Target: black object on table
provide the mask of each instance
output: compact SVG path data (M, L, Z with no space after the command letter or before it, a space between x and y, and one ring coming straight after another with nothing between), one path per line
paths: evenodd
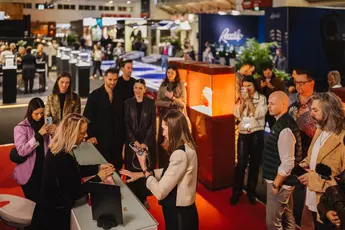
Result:
M123 219L121 197L120 188L119 186L100 183L94 182L89 182L91 199L92 212L93 220L97 220L97 226L105 229L109 229L123 223Z
M90 66L77 66L77 72L78 84L78 88L79 96L82 97L88 97L90 89Z
M69 71L71 75L71 80L72 90L75 91L76 91L76 87L77 81L76 79L77 71L76 63L69 63Z
M3 104L16 103L17 93L17 69L16 67L12 68L8 68L4 67L2 68L3 72Z

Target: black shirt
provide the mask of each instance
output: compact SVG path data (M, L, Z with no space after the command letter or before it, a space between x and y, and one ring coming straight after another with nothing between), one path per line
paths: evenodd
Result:
M143 103L141 102L136 102L137 114L137 119L138 127L140 127L141 113L142 113Z
M66 97L66 93L60 93L59 95L60 107L61 115L61 119L63 119L63 112L64 104Z
M135 82L135 79L131 77L128 81L124 80L123 77L120 77L118 80L117 86L122 92L123 99L126 100L133 97L134 96L134 92L133 90Z

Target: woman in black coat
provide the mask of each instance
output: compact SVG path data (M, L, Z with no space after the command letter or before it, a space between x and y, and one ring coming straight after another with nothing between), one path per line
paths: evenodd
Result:
M65 117L58 128L46 157L43 169L43 173L40 197L35 208L32 220L32 229L37 230L70 230L70 213L75 201L85 196L88 191L88 182L81 184L82 177L97 175L88 181L100 182L110 176L114 173L114 167L110 164L80 166L77 161L73 153L73 147L80 145L83 140L87 137L87 127L88 122L86 118L78 114L72 113Z
M130 171L139 172L141 168L134 151L128 146L131 142L139 149L148 150L149 168L155 165L152 161L151 155L155 154L156 142L155 143L156 123L156 112L154 100L144 96L146 89L146 85L145 80L141 79L135 80L134 89L134 97L127 100L124 105L125 109L124 113L126 137L125 158L125 168ZM128 185L141 202L147 207L149 207L146 199L148 192L145 184L146 180L142 178Z
M22 61L23 77L25 89L25 94L30 93L32 93L34 80L36 71L36 60L35 56L31 54L32 48L33 47L28 46L26 49L26 56L25 54L22 58Z

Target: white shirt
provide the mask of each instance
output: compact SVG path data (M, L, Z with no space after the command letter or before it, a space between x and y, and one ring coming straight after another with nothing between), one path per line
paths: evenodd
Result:
M309 168L311 169L309 170L315 170L316 166L317 158L320 150L323 145L327 140L331 134L331 133L324 131L322 131L319 136L315 142L313 146L312 151ZM310 211L317 212L317 204L316 200L317 200L315 192L309 190L308 186L307 188L306 195L306 205Z
M288 177L291 173L292 170L294 166L295 156L295 147L296 141L295 137L290 128L285 128L280 132L278 140L278 147L279 155L281 162L280 166L278 168L278 174L284 177ZM294 186L284 185L282 185L282 188L286 190L290 190L294 189ZM271 180L266 180L266 183L273 183L273 181Z

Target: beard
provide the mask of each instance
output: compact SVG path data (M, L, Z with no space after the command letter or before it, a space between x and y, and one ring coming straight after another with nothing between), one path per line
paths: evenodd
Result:
M323 130L324 128L327 124L327 120L319 120L313 117L312 117L314 121L316 121L318 127Z

